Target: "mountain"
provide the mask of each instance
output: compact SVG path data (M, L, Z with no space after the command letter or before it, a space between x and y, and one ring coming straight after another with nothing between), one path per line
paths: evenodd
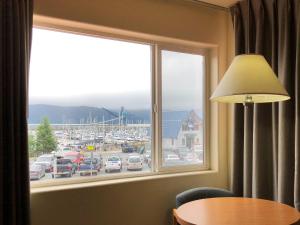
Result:
M48 117L52 124L58 124L71 123L75 124L95 122L110 121L110 123L119 123L119 112L113 110L109 110L105 108L90 107L84 106L69 106L65 107L61 106L49 105L37 104L39 105L29 105L29 117L28 124L36 124L40 123L43 117ZM133 110L131 111L126 111L126 118L129 123L150 123L150 110Z

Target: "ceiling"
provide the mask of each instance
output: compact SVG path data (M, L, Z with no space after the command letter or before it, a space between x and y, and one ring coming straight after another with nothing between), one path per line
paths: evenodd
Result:
M204 2L215 5L223 7L228 8L235 3L239 1L240 0L198 0L196 1Z

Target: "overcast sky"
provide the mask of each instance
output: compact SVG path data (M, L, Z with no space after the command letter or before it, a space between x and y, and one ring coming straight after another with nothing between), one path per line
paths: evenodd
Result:
M66 106L84 106L105 107L111 109L116 109L124 106L128 109L149 109L151 102L151 49L149 45L136 44L112 40L39 29L34 29L33 34L31 58L29 90L30 104L48 104ZM202 103L202 79L203 73L202 56L165 51L162 53L163 59L162 69L163 77L163 102L165 110L174 110L198 108Z
M168 51L163 50L162 53L162 106L163 110L202 110L203 94L203 57L199 55L190 54Z

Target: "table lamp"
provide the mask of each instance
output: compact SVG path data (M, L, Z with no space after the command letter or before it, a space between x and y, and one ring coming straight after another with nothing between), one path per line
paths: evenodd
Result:
M248 54L239 55L234 58L231 64L218 85L210 99L214 101L226 103L242 103L245 105L248 103L263 103L283 101L290 99L289 95L285 89L281 84L270 66L262 55Z

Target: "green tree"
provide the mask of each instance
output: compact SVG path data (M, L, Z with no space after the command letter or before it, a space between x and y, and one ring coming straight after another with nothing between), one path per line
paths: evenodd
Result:
M37 127L36 144L35 149L36 147L36 152L41 153L51 153L51 152L56 150L57 146L57 142L56 140L49 122L49 119L46 117L44 117L40 125Z
M36 141L33 135L31 134L29 134L28 137L28 147L29 155L30 157L34 157L36 153Z

